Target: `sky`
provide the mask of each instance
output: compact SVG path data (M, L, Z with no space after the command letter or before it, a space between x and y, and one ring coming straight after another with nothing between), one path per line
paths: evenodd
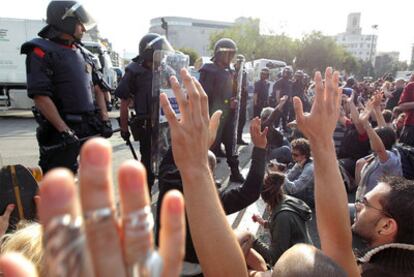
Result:
M192 0L159 0L155 1L137 0L124 0L110 1L84 0L81 1L98 23L98 27L102 37L108 38L112 43L115 50L121 54L125 52L133 53L137 52L140 38L148 32L151 18L169 16L178 16L232 22L237 18L242 16L247 17L260 18L262 32L284 33L295 38L299 38L312 31L320 31L327 35L334 35L345 31L347 15L352 12L361 12L361 25L363 34L378 34L377 52L394 51L400 52L400 60L410 60L412 46L414 42L414 28L409 28L413 23L414 0L375 1L369 0L328 1L324 0L259 0L255 1L217 0L200 1ZM46 19L46 10L49 0L15 0L9 1L1 0L0 17L39 19ZM377 30L372 30L371 25L379 25Z

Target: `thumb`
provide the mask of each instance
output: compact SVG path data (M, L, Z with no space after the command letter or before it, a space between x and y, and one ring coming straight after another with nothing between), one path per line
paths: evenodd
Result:
M8 221L10 217L10 216L13 211L15 207L15 204L11 204L7 205L6 209L3 215L3 219L7 220Z
M296 116L296 120L298 125L302 122L304 117L303 110L303 106L301 101L300 98L299 98L295 96L293 99L294 109Z
M209 125L210 139L210 145L208 146L211 146L215 140L217 133L218 128L220 123L220 117L221 119L222 111L220 110L218 110L211 116Z

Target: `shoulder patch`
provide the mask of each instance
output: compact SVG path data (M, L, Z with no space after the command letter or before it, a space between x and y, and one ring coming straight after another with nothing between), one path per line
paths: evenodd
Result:
M41 48L37 47L35 47L33 51L38 57L43 58L44 58L45 54L45 53Z

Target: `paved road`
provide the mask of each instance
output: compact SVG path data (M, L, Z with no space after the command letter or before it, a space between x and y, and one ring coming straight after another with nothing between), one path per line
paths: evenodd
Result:
M17 164L22 164L26 166L35 166L38 162L38 148L35 136L35 132L37 124L33 118L24 118L0 117L0 165ZM109 140L113 148L113 170L117 169L123 161L133 158L129 149L129 148L118 134L114 134ZM215 174L217 179L224 181L229 176L229 171L225 159L219 159L223 162L219 163ZM240 165L245 166L250 158L251 147L240 147L239 150L241 154L240 159ZM139 157L139 142L133 142L135 149ZM113 127L117 129L118 125L116 120L112 120ZM244 135L244 139L249 141L249 136L246 132ZM114 173L114 184L117 184L116 175ZM245 131L248 131L247 125Z

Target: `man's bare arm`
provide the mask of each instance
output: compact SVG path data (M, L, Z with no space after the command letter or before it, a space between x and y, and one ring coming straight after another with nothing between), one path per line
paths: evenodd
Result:
M295 97L294 102L295 111L299 128L309 140L314 160L315 197L315 201L318 229L321 240L322 251L345 269L349 276L360 276L352 248L352 238L350 221L347 203L347 196L342 178L339 171L334 144L332 139L340 109L341 90L338 88L339 72L332 73L332 68L327 68L325 75L325 86L322 82L322 77L319 71L315 74L316 90L316 94L310 115L304 115L302 104L299 98Z
M212 175L208 165L208 150L215 136L219 123L221 112L215 112L210 120L207 96L200 84L189 75L188 71L182 69L181 76L187 91L187 95L182 91L175 76L171 78L172 86L180 108L181 120L177 119L165 94L161 95L160 101L170 126L174 160L182 176L187 215L195 249L205 276L247 276L247 270L243 254L236 238L227 220L219 199Z
M406 103L401 103L398 107L403 111L413 110L414 108L414 102L404 102Z
M34 101L36 108L40 110L41 114L60 132L66 131L66 130L70 129L61 117L55 105L49 96L48 96L39 95L34 97Z
M96 102L100 111L100 115L102 120L105 121L109 120L109 118L106 103L104 92L98 85L94 85L94 90Z

